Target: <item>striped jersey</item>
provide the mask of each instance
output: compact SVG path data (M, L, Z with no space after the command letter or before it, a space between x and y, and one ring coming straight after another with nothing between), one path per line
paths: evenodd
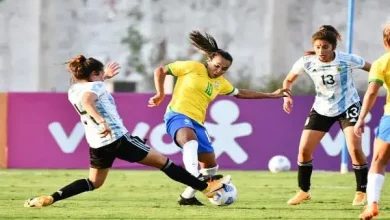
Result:
M353 104L360 101L360 98L354 85L353 74L352 75L354 69L363 68L365 64L365 60L357 55L344 53L335 51L335 57L333 61L326 63L320 61L315 54L301 57L292 67L291 73L300 74L306 72L314 82L316 94L315 101L313 105L314 110L320 114L325 116L332 117L337 116L343 113Z
M105 87L104 82L100 81L94 82L77 83L72 85L68 91L68 98L70 102L74 107L79 114L81 121L84 125L86 139L89 144L91 148L97 148L105 146L115 141L124 135L128 132L123 124L122 119L119 115L116 107L115 102L111 94L107 91ZM100 136L101 129L94 119L86 112L82 105L82 98L85 92L90 92L95 93L98 97L95 103L95 105L98 111L106 121L108 125L112 131L112 136L108 135L102 139Z

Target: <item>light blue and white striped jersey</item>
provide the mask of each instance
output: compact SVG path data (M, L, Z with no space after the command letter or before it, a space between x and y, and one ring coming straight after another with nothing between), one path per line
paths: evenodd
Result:
M335 58L332 62L326 63L320 61L315 54L301 57L293 66L290 72L297 74L308 73L315 85L316 96L313 107L319 114L330 117L338 116L346 111L353 104L360 101L357 90L354 85L353 74L353 70L364 67L365 63L365 60L357 55L344 53L335 51Z
M104 83L105 82L98 81L94 82L77 83L72 85L68 91L68 98L71 103L75 108L80 115L81 122L84 124L84 127L87 141L92 148L97 148L105 146L113 142L118 139L124 135L128 132L123 123L121 118L118 113L114 100L112 96L106 89ZM89 116L85 110L82 105L82 98L85 92L91 92L96 94L98 98L95 103L95 105L98 111L106 121L112 131L112 136L109 135L103 138L100 137L101 129L91 116Z

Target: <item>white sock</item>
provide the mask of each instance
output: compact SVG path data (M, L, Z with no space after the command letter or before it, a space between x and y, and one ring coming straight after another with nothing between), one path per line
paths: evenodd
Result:
M210 176L216 175L216 174L218 170L219 166L217 164L217 166L210 168L204 168L200 170L200 173L204 176L205 176L212 175Z
M383 185L384 179L385 181L385 176L381 174L375 173L370 173L368 174L367 193L367 199L368 205L372 205L374 201L375 202L379 202L381 190Z
M187 199L192 198L194 197L197 190L194 189L188 186L181 195L183 198Z
M183 145L183 162L187 171L193 175L193 176L197 177L199 176L198 163L199 165L198 156L198 142L194 140L191 140Z
M198 160L198 142L194 140L191 140L183 145L183 162L187 171L193 175L193 176L198 177L200 174L198 168L199 161ZM187 187L181 195L184 198L192 198L195 196L196 190L190 187Z

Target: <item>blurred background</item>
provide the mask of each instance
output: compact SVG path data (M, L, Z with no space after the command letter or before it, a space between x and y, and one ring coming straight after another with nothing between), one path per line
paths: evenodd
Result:
M113 91L146 92L154 91L152 76L154 68L172 61L187 59L201 60L203 56L189 45L188 33L194 29L208 32L215 37L220 47L231 53L234 59L233 65L227 76L237 87L264 90L272 90L280 86L283 78L297 59L303 55L303 51L311 48L311 36L322 24L330 24L336 27L344 38L337 48L346 52L348 0L182 0L4 0L0 0L0 92L66 92L69 85L69 76L62 63L79 53L97 58L104 62L112 60L122 64L122 73L109 82ZM390 5L387 0L356 0L352 52L371 62L383 53L382 38L381 33L383 24L390 19ZM299 78L294 90L294 94L313 94L313 86L307 75ZM366 87L366 73L357 71L357 86L362 92Z

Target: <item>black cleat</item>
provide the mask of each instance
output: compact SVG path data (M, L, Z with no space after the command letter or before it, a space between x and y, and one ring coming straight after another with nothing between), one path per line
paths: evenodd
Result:
M178 203L179 205L188 206L204 206L204 204L199 201L196 197L190 198L189 199L183 198L180 194L180 200L179 198Z
M208 181L218 180L223 178L223 175L220 174L212 175L213 176L209 175L205 176L201 174L200 175L198 178L200 180L204 182L210 182Z

